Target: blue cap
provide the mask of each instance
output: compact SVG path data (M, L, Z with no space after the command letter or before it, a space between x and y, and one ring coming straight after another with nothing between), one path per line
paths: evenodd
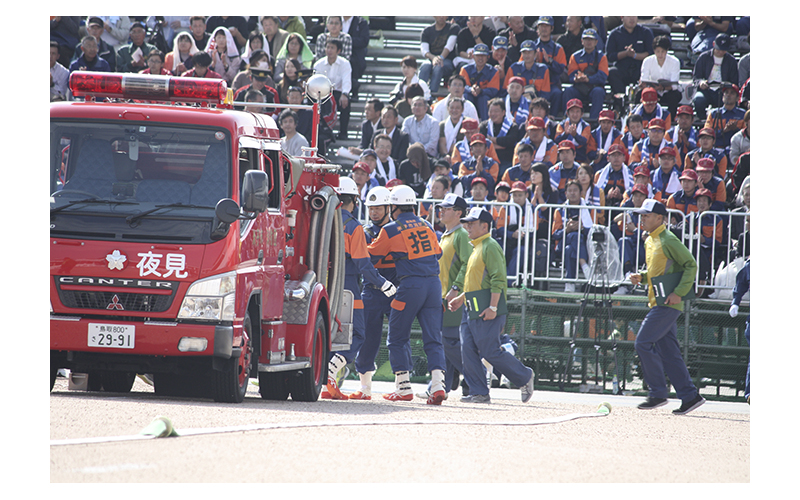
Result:
M596 30L592 28L588 28L584 30L581 38L588 38L597 40L599 39L598 34Z
M728 51L730 50L731 41L729 36L724 33L719 33L716 37L713 43L713 47L719 50Z
M547 24L551 26L554 26L554 18L551 16L540 16L536 23L534 24L537 26L540 24Z
M377 158L377 154L373 149L370 148L363 150L359 158L363 158L367 156L372 156L376 158Z
M485 44L484 43L480 43L475 45L473 50L473 54L478 55L489 55L490 53L489 47Z
M496 36L493 40L492 45L493 49L508 49L509 45L509 41L508 40L505 36Z
M521 43L520 47L520 51L524 51L535 50L535 42L532 40L526 40Z

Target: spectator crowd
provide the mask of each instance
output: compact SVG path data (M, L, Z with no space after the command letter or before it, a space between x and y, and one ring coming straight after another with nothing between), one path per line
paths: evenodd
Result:
M518 242L522 227L574 255L566 276L573 279L584 259L586 231L595 223L607 225L626 252L625 271L635 271L629 258L643 251L642 231L636 218L579 208L585 206L638 207L650 197L685 215L675 225L704 212L749 212L750 77L749 72L749 17L703 16L681 17L593 16L483 17L433 16L433 23L421 30L419 48L401 59L396 86L388 97L366 99L359 144L348 149L356 159L351 172L363 202L373 186L409 185L420 199L443 199L448 192L463 196L468 203L497 200L518 203L522 216L512 221L502 210L495 210L494 237ZM320 133L322 153L335 141L347 139L352 105L358 98L361 78L371 72L367 61L371 20L361 16L316 18L293 16L143 16L51 16L51 101L71 99L67 86L69 74L77 70L142 73L225 79L238 102L304 103L303 82L314 73L326 74L333 84L333 97L324 105ZM718 264L711 256L749 256L749 217L702 216L695 225L701 280ZM311 141L311 112L285 110L275 115L286 151L296 155ZM564 210L535 211L539 204L565 204ZM437 225L437 213L422 204L421 214ZM676 51L673 36L679 32L687 50ZM252 106L249 111L269 113L273 110Z

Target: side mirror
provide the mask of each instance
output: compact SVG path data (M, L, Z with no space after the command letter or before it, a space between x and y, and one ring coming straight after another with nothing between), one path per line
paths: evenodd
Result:
M220 200L216 205L215 212L216 217L222 222L227 224L231 224L239 218L240 214L240 207L235 201L229 198L225 198Z
M268 205L269 182L268 175L264 172L256 170L251 170L246 172L244 177L241 194L242 202L242 207L245 211L258 213L263 212L267 209Z

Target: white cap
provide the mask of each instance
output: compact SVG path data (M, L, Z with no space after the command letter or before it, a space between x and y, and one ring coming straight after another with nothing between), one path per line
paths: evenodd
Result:
M368 207L375 206L382 206L391 204L391 193L389 189L383 186L376 186L369 191L367 195L366 200L364 204Z
M358 196L359 195L358 188L354 180L348 177L342 176L339 180L339 186L335 188L336 194L346 194Z
M417 205L416 193L409 186L401 185L396 187L391 191L390 202L393 205Z

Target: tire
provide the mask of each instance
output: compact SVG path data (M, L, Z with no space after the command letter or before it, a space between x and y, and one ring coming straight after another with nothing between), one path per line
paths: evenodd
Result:
M87 373L88 378L87 385L87 391L94 392L101 391L103 384L102 373L99 371L91 371Z
M309 402L317 401L323 385L327 382L327 366L329 354L328 350L327 331L324 317L321 311L318 311L315 323L311 357L311 367L300 371L290 378L290 390L293 400Z
M104 392L105 391L112 392L126 393L130 392L136 377L136 373L129 372L105 371L100 373Z
M274 373L266 372L261 372L258 374L259 382L259 391L262 398L268 400L286 400L290 394L288 377L290 376L288 372L278 372Z
M252 347L252 334L253 330L249 310L245 315L243 326L245 343L238 358L227 360L225 368L221 371L213 370L211 389L213 398L216 402L235 403L241 403L244 399L249 382L251 365Z

